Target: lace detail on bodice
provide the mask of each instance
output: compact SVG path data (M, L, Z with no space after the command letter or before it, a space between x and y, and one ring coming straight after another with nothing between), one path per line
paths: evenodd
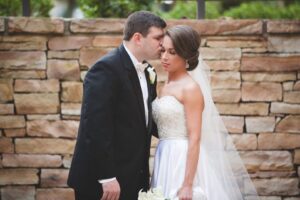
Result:
M160 139L173 138L187 138L187 132L185 114L184 110L184 106L173 96L163 96L163 97L155 99L152 104L152 108L153 118L157 125L159 137Z

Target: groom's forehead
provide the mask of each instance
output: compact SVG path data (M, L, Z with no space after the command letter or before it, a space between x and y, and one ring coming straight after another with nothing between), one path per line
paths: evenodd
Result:
M154 37L161 37L161 39L164 35L164 30L162 28L158 28L158 27L153 26L149 28L147 36L148 35L150 35Z

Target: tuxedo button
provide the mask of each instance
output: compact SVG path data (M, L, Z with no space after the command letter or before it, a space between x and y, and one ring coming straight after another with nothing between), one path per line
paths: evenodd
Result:
M145 172L142 170L140 170L139 173L142 174Z

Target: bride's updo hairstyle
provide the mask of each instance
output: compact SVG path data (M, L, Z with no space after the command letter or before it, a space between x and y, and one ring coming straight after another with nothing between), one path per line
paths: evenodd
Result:
M166 35L169 36L173 44L175 50L178 55L186 60L189 66L188 66L187 70L190 71L196 68L198 64L199 50L198 50L200 46L201 41L199 33L189 26L183 25L176 25L178 26L174 26L167 30Z

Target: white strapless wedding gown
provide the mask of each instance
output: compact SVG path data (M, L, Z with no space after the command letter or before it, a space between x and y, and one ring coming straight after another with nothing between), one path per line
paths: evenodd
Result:
M181 187L184 180L186 163L188 146L187 131L184 107L174 96L163 96L163 97L155 99L152 104L153 112L153 118L157 125L159 137L159 142L156 151L154 161L154 169L151 181L151 187L161 189L165 197L171 199L175 198L178 191ZM193 186L193 199L198 200L205 200L204 192L200 186L200 175L197 170Z

